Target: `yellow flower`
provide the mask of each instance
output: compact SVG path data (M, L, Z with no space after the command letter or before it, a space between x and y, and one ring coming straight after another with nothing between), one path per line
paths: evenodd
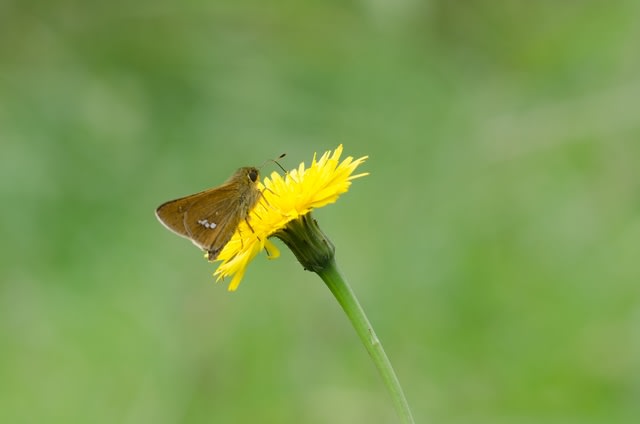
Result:
M341 194L347 191L353 179L368 175L368 173L352 175L355 169L366 160L367 156L354 160L351 156L339 162L343 148L341 144L332 153L327 150L318 161L315 155L309 169L302 163L283 177L274 171L259 187L263 193L261 201L251 212L249 216L251 228L243 221L217 258L221 263L213 275L219 280L228 276L233 277L229 286L229 291L236 291L249 263L262 249L266 250L269 258L273 259L279 257L279 250L267 239L284 228L289 222L307 214L313 209L335 202Z

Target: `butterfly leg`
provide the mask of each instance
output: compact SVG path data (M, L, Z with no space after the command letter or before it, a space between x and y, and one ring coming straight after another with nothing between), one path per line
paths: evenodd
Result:
M267 206L271 206L266 197L264 194L265 191L268 191L275 196L277 196L277 194L272 190L266 187L264 187L260 192L261 197L265 202Z
M239 227L237 230L240 236L241 248L244 248L244 246L242 234L242 231Z
M249 222L248 217L245 217L245 221L247 225L253 233L255 233L254 229L252 227Z
M254 234L255 234L255 232L251 225L250 225L248 217L245 217L245 221L247 225ZM258 240L260 240L259 236L258 238L257 236Z

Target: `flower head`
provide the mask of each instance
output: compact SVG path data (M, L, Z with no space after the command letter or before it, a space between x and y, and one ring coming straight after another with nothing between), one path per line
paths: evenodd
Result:
M308 169L303 163L283 177L274 171L259 187L262 191L262 199L250 213L249 220L251 227L245 222L241 222L233 236L220 253L217 258L221 263L213 275L219 280L228 276L233 276L228 290L232 291L237 288L249 263L262 249L266 250L269 258L273 259L279 257L279 251L268 239L286 226L290 222L307 214L313 209L335 202L341 194L347 191L353 179L368 175L368 173L352 175L356 168L367 159L367 155L355 160L350 156L339 162L343 148L341 144L333 152L327 151L317 161L315 155Z

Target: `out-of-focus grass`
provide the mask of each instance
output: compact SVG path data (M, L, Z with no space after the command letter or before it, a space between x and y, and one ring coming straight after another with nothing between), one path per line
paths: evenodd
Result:
M394 422L394 412L371 363L320 279L302 271L288 252L272 263L261 257L253 263L237 294L212 283L212 268L189 243L170 234L155 221L152 210L162 201L221 183L239 165L258 164L285 151L287 168L343 142L348 155L371 155L364 168L372 175L357 182L339 203L317 212L318 220L337 246L338 261L367 309L403 383L418 422L461 423L631 423L640 413L640 268L636 261L640 237L640 149L639 6L631 1L571 3L445 2L264 3L247 1L224 4L151 2L97 4L60 1L52 2L5 2L0 8L0 192L2 199L0 278L0 421L9 423Z

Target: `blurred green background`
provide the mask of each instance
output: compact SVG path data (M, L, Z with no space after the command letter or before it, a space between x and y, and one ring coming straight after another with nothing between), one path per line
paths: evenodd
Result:
M355 2L167 1L1 1L0 8L0 193L2 200L0 275L0 423L397 423L386 389L340 309L316 275L304 272L288 250L276 262L257 257L236 293L229 293L210 276L215 269L193 245L163 229L152 213L161 202L219 184L239 166L259 164L284 152L287 169L343 142L346 155L371 157L361 169L372 174L357 181L338 203L315 212L321 226L336 244L338 262L368 312L404 386L418 423L635 423L640 415L640 104L640 3L634 0L577 2L364 0Z

